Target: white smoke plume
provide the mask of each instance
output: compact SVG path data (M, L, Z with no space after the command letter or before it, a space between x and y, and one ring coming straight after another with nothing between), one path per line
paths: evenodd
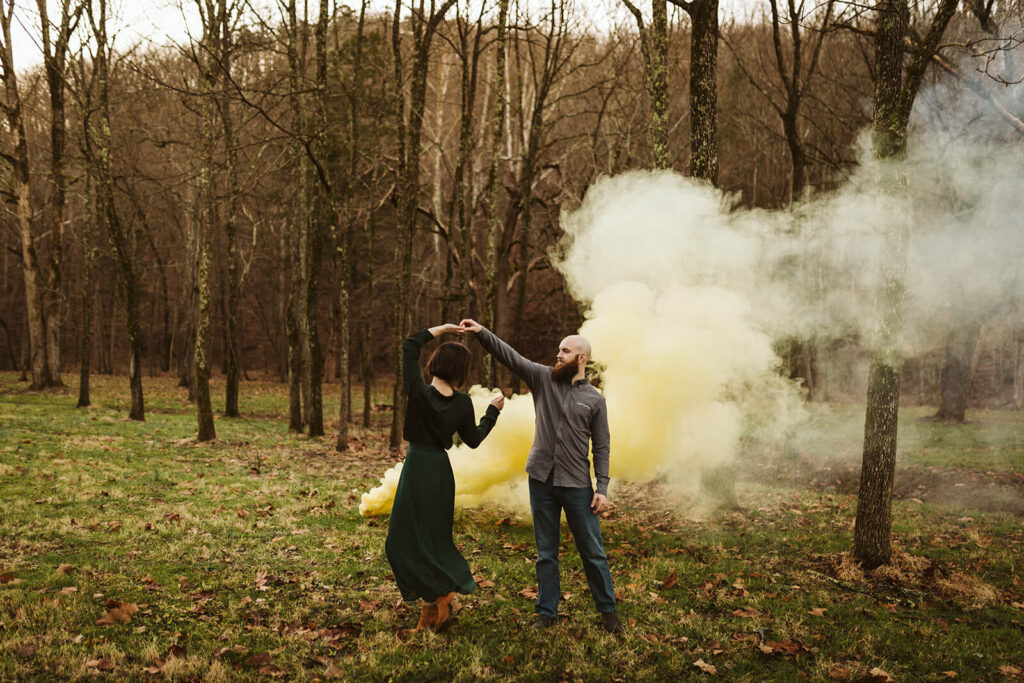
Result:
M907 161L897 172L907 183L893 186L894 169L872 157L864 140L860 166L845 187L783 211L737 209L733 197L673 172L635 171L601 179L588 189L581 206L561 216L566 238L558 264L574 297L590 306L580 333L591 339L595 360L601 363L612 437L611 472L613 480L644 481L663 473L678 482L694 484L705 469L733 462L745 434L764 439L783 438L802 417L796 388L779 376L773 338L854 335L870 347L875 325L875 293L881 237L901 221L908 222L910 237L906 278L905 355L941 345L952 324L968 315L991 317L1024 301L1024 144L994 143L925 125L911 138ZM451 452L459 505L523 503L523 469L534 429L530 397L513 397L492 434L476 452L459 446ZM398 473L392 469L377 488L363 496L362 514L388 512ZM477 388L474 393L478 414L486 404L486 392Z

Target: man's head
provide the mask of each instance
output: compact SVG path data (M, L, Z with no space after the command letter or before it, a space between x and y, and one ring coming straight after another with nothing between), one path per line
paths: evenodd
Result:
M454 388L462 387L466 380L471 360L471 353L465 345L455 342L445 342L440 345L429 358L427 365L427 371L429 375L443 380Z
M591 354L591 348L587 339L579 335L570 335L561 341L556 356L556 362L552 370L553 377L558 381L571 381L584 369Z

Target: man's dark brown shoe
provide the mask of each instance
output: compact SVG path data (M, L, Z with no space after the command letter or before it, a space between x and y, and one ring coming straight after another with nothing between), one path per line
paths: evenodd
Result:
M532 623L530 628L534 630L541 630L549 628L553 626L557 623L557 619L554 617L539 614Z
M618 634L622 632L623 628L622 624L615 611L601 613L602 624L605 631L612 634Z

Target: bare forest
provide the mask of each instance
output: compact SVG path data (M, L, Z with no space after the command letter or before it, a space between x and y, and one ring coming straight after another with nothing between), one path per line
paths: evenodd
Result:
M390 8L285 2L262 10L236 0L196 0L200 21L187 41L162 47L114 45L114 24L104 0L63 0L56 13L41 1L29 14L40 20L43 64L23 68L11 47L10 28L21 9L4 1L4 248L0 257L0 369L17 370L36 388L80 382L80 403L88 405L90 372L129 374L133 419L145 419L144 378L172 373L198 406L200 439L215 436L213 404L232 417L245 410L247 379L272 377L290 384L290 429L320 435L328 421L339 426L338 449L346 448L346 423L373 411L371 385L395 376L397 345L411 328L433 321L475 316L534 357L545 357L552 338L578 328L588 305L567 295L563 274L552 265L566 245L559 215L579 204L594 180L638 168L673 169L728 192L737 206L780 210L841 186L858 165L857 138L879 120L885 70L906 68L912 92L897 93L904 141L916 92L939 86L1002 121L993 138L1011 140L1024 133L1020 101L1000 65L1012 64L1019 35L1019 8L1011 4L942 2L893 10L903 20L888 66L880 62L884 6L763 2L726 17L713 0L625 3L617 25L595 24L587 6L559 0L529 8L507 0L473 6L447 1ZM962 420L967 406L1022 407L1024 336L1018 309L998 307L901 363L902 401L942 406L939 416ZM810 400L860 400L867 387L868 344L853 334L775 339L784 374L800 379ZM485 362L475 370L484 384L512 386L513 381ZM342 394L340 415L323 416L323 392ZM225 397L210 397L211 372L227 377ZM396 410L391 442L397 446L401 411ZM971 125L951 116L946 127Z

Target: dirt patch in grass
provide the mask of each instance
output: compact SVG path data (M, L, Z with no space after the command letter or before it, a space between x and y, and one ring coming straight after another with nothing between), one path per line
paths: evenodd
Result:
M896 500L910 500L983 511L1008 513L1024 517L1024 474L1013 472L1000 472L973 470L947 470L935 468L906 467L896 470L893 495ZM774 479L783 484L856 495L859 486L860 468L859 463L831 463L826 465L809 458L799 458L788 462L771 461L761 463L747 471L753 479L762 482Z

